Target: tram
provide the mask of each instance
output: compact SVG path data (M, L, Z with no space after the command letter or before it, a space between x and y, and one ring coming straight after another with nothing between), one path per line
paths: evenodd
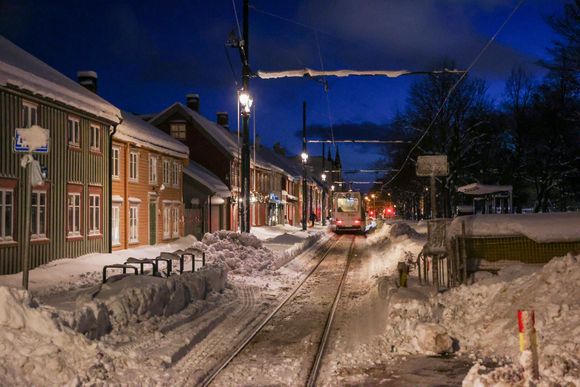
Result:
M335 232L347 231L360 232L366 232L366 217L365 204L360 192L334 192L332 200L332 211L335 227Z

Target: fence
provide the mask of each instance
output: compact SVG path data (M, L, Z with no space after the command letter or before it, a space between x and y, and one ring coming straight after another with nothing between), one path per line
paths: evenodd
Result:
M420 284L435 286L439 289L451 288L466 283L472 274L480 270L496 272L511 262L517 261L529 264L544 264L556 256L563 256L570 252L576 254L580 253L580 241L539 243L524 236L474 236L466 235L463 225L461 235L447 240L447 230L450 220L440 219L428 222L428 241L417 259Z

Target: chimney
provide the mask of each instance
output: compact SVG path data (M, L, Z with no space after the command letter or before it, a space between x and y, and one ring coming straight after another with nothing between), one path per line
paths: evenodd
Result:
M78 71L77 74L78 83L87 89L91 91L96 94L97 94L97 81L98 77L96 72L94 71Z
M194 111L199 112L199 108L200 100L199 94L188 94L187 93L186 98L187 104L186 102L187 107Z
M216 122L227 130L229 131L229 121L228 112L217 112L216 115Z

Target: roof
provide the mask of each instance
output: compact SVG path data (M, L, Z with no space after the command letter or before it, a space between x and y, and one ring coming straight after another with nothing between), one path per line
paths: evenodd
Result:
M133 142L138 145L169 155L180 158L189 158L189 148L183 143L134 115L122 110L122 122L117 128L114 138L122 141Z
M121 114L120 110L108 102L64 75L0 35L0 85L11 86L64 104L95 116L103 118L113 123L119 123Z
M473 183L468 185L462 186L457 188L458 192L460 192L469 195L483 195L502 192L512 192L512 186L510 185L505 186L495 185L486 185L477 183Z
M197 123L209 138L213 139L215 143L231 156L234 157L238 151L238 141L236 136L220 125L206 118L198 112L197 112L178 102L176 102L158 114L149 121L154 124L169 112L176 110L180 110L187 116Z
M271 149L264 147L258 147L257 152L257 156L260 157L261 161L269 164L279 169L288 175L294 178L298 178L302 175L302 171L301 166L295 163L289 159L284 156L278 154Z
M231 197L231 192L225 184L214 174L210 171L194 161L190 161L188 165L184 169L184 173L188 176L194 179L209 189L210 191L223 198Z

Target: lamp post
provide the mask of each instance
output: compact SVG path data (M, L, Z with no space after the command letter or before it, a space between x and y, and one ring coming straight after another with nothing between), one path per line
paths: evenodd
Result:
M249 82L251 73L249 63L249 0L244 0L243 5L243 35L240 44L240 52L242 63L242 89L239 96L240 110L242 118L242 127L243 131L242 136L241 173L242 180L241 183L242 207L240 228L242 232L250 233L250 155L249 132L249 119L252 100L249 94Z
M326 224L326 212L327 214L326 207L326 179L327 177L325 173L323 172L321 176L322 181L323 185L322 190L322 225L325 226ZM324 159L324 153L323 155L323 161Z
M307 230L307 201L308 197L307 186L307 165L308 157L306 141L306 100L303 103L303 140L301 158L303 166L303 182L302 186L303 190L302 195L303 202L302 203L302 230L305 231Z
M376 215L376 203L375 198L376 200L376 196L373 192L373 194L371 194L371 198L373 199L373 209L375 217L376 217L377 213Z

